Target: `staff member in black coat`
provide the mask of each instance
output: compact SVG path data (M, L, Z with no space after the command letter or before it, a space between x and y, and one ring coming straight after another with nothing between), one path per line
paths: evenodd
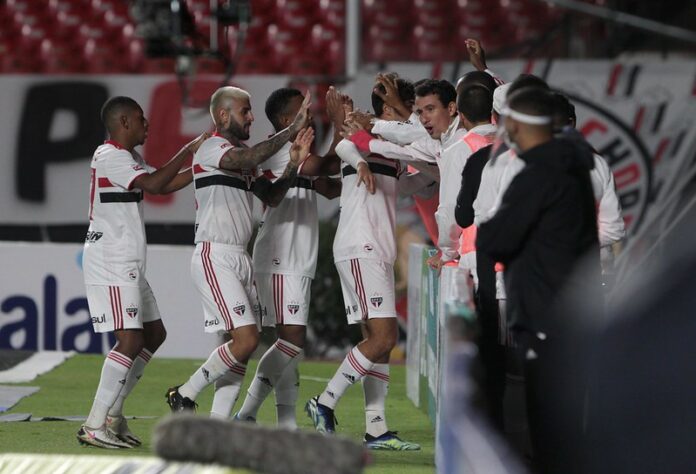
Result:
M504 125L511 145L527 166L513 179L502 199L502 203L495 216L480 226L477 241L477 249L505 265L505 278L508 297L510 327L514 332L524 358L527 395L527 409L535 460L540 472L567 472L569 459L564 459L564 442L553 423L562 403L555 396L553 354L564 336L563 313L553 306L565 290L583 291L599 282L599 260L595 205L589 172L593 165L592 153L568 140L553 138L551 119L554 101L549 92L538 88L524 88L509 96ZM591 276L574 274L585 257L596 264ZM578 421L582 411L580 403L570 409L577 409Z

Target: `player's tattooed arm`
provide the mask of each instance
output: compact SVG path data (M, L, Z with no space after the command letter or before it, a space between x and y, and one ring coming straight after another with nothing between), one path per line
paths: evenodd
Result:
M179 172L186 159L195 153L203 141L210 137L209 133L205 132L187 144L166 164L153 173L140 175L132 182L132 187L141 189L146 192L152 194L165 194L173 192L184 187L190 183L192 179L192 173Z
M290 152L290 159L284 171L283 175L274 182L262 177L257 179L255 183L253 192L262 202L271 207L275 207L281 202L288 190L293 184L295 180L299 166L307 159L314 136L313 128L308 127L301 130L291 147Z
M297 114L291 125L285 129L277 133L268 139L253 146L248 148L235 147L227 151L220 161L220 168L231 170L244 169L254 169L282 148L289 140L294 140L300 130L307 126L308 116L308 111L311 104L309 92L307 93Z

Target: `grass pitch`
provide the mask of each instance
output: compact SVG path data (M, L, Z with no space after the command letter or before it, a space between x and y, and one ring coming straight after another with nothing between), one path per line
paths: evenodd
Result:
M390 429L399 431L399 435L422 446L422 451L406 452L371 451L373 462L366 472L370 474L421 474L434 472L434 438L433 429L426 415L412 405L405 395L405 366L392 366L391 371L390 391L387 401L387 416ZM88 415L103 362L103 356L91 355L76 355L54 370L25 385L40 386L40 391L22 401L7 413L31 413L35 416L53 416ZM127 450L106 450L79 446L75 435L81 423L60 421L0 423L0 452L56 454L70 454L146 456L151 454L150 435L157 419L137 419L128 421L132 431L143 438L143 447ZM183 383L203 361L197 360L162 359L155 358L148 366L142 379L126 402L124 413L128 416L162 416L170 412L163 395L168 387ZM339 363L315 362L303 362L300 366L301 375L300 392L297 410L298 423L302 429L313 429L303 410L305 401L320 392L337 367ZM360 386L350 388L337 407L338 432L357 441L362 439L364 428L363 394ZM271 425L275 423L274 399L271 395L259 412L259 423ZM212 401L212 388L208 388L198 398L200 414L208 412ZM235 409L239 408L256 365L254 361L249 364L247 377Z

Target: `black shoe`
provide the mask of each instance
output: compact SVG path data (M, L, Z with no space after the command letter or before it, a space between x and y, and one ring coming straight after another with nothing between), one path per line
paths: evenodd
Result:
M165 397L170 408L173 413L187 411L191 412L195 412L197 408L197 404L193 401L187 397L183 397L179 392L179 386L169 388L165 396Z

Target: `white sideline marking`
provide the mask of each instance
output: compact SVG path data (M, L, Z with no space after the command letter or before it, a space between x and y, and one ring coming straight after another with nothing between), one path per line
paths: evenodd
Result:
M73 351L68 352L54 351L40 351L31 356L8 370L0 371L0 383L20 383L32 381L36 377L53 369L77 353Z

